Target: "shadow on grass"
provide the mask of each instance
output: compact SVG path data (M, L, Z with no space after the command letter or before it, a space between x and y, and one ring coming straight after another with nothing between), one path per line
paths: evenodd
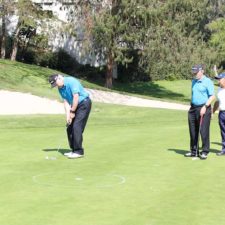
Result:
M184 155L190 151L179 149L166 149L169 151L173 151L178 154L183 155Z
M214 154L221 152L220 150L216 149L210 149L209 154L211 152L212 153L216 153Z
M160 85L150 81L148 82L142 82L124 83L122 82L114 81L112 90L119 91L119 92L128 93L146 96L154 98L164 99L168 99L178 101L188 102L191 100L183 95L183 94L171 91ZM87 78L88 81L97 85L104 87L104 80L101 78L95 80L93 79Z
M184 95L182 94L171 91L153 82L136 82L134 83L123 84L117 83L115 84L113 89L116 90L124 92L126 92L141 95L143 95L151 97L165 99L163 98L175 100L189 101L189 99L186 99Z
M59 149L59 150L56 148L52 148L54 149L44 149L41 151L50 152L54 152L54 151L58 152L63 155L64 155L64 153L72 151L69 149Z
M152 98L156 98L176 101L189 102L186 96L181 93L176 92L168 89L154 82L140 82L126 83L122 82L114 81L113 86L113 90L122 92L127 93L136 94L142 96L147 96ZM26 78L32 85L33 77L41 77L45 80L47 85L47 79L50 74L55 73L51 69L29 64L25 64L20 62L14 62L1 60L0 65L5 65L10 67L7 70L5 69L1 71L6 71L6 73L0 71L0 77L6 78L4 77L10 78L10 82L15 85L19 79L22 83ZM97 71L101 74L96 75L96 69L90 68L90 71L81 71L76 73L74 77L82 78L82 77L93 84L86 84L92 87L94 83L101 88L98 88L104 90L104 86L105 80L103 76L104 72ZM16 69L17 72L17 80L15 81L14 73ZM80 77L79 75L80 72Z
M222 143L218 142L211 142L212 144L216 144L217 145L222 146Z
M168 151L173 151L178 154L183 155L184 155L190 151L178 149L168 149ZM210 149L209 153L216 153L214 154L221 152L220 150L214 149ZM200 150L201 152L201 149Z

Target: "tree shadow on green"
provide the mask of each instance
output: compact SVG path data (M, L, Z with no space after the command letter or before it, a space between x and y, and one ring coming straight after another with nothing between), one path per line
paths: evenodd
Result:
M163 99L182 102L189 102L191 98L187 98L184 94L169 90L164 87L159 85L159 84L152 82L135 82L131 83L131 82L127 83L121 82L114 80L112 90L118 91L119 92L137 95L153 98ZM94 75L96 76L88 76L84 79L101 88L95 87L95 89L99 89L104 90L104 82L105 80L102 76L98 75L99 76ZM105 90L110 90L108 89L105 88Z
M135 94L151 97L153 98L168 99L172 100L189 102L191 100L187 98L186 99L185 95L178 93L174 92L163 87L153 82L137 82L133 83L129 83L127 84L121 83L115 83L114 88L112 89L119 91Z

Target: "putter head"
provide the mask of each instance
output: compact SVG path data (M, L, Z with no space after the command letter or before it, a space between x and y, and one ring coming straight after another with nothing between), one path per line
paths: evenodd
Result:
M48 160L56 160L58 158L51 156L46 156L45 159Z
M192 157L192 160L199 160L200 158L199 159L199 154L198 151L194 157Z
M191 160L199 160L200 158L196 156L191 158L193 159Z

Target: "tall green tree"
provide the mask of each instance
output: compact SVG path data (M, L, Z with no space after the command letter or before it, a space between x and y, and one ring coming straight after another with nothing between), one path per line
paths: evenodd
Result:
M112 88L112 69L115 62L125 65L131 63L133 59L132 55L128 54L131 50L136 49L142 49L144 36L147 29L150 18L148 12L148 4L144 1L119 0L115 0L107 7L103 7L99 12L94 18L93 37L93 46L99 55L101 59L106 61L107 65L106 83L105 87Z
M132 62L133 58L128 53L133 50L137 51L140 58L140 63L139 67L142 67L152 80L157 79L189 78L189 69L193 63L201 62L210 63L214 60L215 55L209 53L211 49L207 42L209 38L210 33L206 26L210 21L219 16L218 11L222 14L221 4L214 5L215 1L201 0L154 0L150 1L120 0L112 0L110 1L105 1L105 5L101 5L98 9L93 10L93 5L90 4L91 1L85 1L89 6L88 10L91 21L91 26L83 26L89 29L90 51L94 50L99 59L105 61L107 66L106 80L105 87L112 87L112 70L114 62L117 62L126 65ZM90 16L93 11L95 13Z
M212 64L216 56L212 52L212 48L207 44L211 34L207 28L207 24L219 15L214 12L216 8L213 8L213 1L201 0L169 0L167 1L156 1L157 7L149 7L149 11L151 19L151 23L146 32L147 33L147 37L144 42L145 49L142 52L142 58L141 63L145 68L151 79L167 79L186 78L190 78L189 71L192 64L202 62L208 64Z
M35 34L35 32L31 33L31 30L35 30L38 27L44 26L46 18L48 18L49 14L43 10L40 6L40 5L36 4L30 0L18 0L17 2L16 0L15 12L18 17L18 21L13 36L13 43L11 56L11 60L15 60L16 58L17 53L20 42L24 43L23 39L28 37L26 36L29 32L28 39L30 35Z
M216 64L224 64L225 60L224 61L225 55L225 18L220 18L218 19L213 21L207 26L212 33L209 42L210 46L212 46L213 50L213 51L217 53L216 62Z
M71 26L71 34L75 34L76 40L81 40L84 51L93 57L96 57L101 62L105 62L106 66L106 72L105 87L111 88L113 84L113 66L116 63L120 63L124 65L129 64L133 60L129 53L131 49L143 48L141 39L143 38L144 32L147 27L148 14L148 10L146 1L122 0L103 0L105 1L97 0L78 0L74 2L74 8L70 10L68 22Z

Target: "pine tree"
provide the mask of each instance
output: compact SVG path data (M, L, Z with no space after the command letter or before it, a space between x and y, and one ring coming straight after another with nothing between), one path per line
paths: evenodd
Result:
M147 29L149 21L147 3L144 1L118 0L114 0L111 5L107 8L102 8L102 10L99 14L95 16L95 21L93 31L93 40L94 48L99 52L101 57L106 60L107 64L106 87L111 88L112 86L112 67L115 62L121 64L126 65L132 62L133 58L129 53L134 50L138 50L143 48L143 41L146 29Z

